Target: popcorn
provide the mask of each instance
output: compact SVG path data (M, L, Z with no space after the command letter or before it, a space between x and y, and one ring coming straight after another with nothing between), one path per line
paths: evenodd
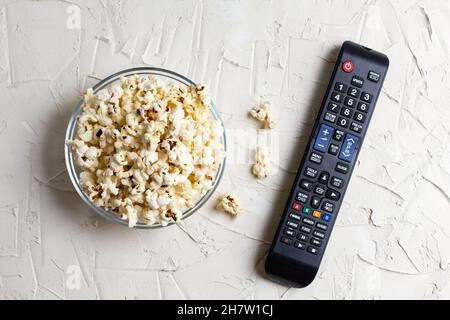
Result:
M256 163L253 165L252 170L253 175L260 179L268 177L271 174L272 170L271 166L271 162L269 158L268 153L266 149L261 147L257 147L255 157Z
M77 120L78 125L75 139L67 142L71 147L76 162L80 168L80 185L94 204L101 207L122 219L127 220L130 228L139 223L153 224L158 223L164 225L181 220L184 211L193 206L196 201L212 187L217 171L225 156L224 147L221 141L222 127L212 116L210 111L211 101L204 85L185 87L172 83L168 84L153 76L135 75L122 78L119 82L94 94L93 89L88 89L85 95L82 111Z
M233 195L229 194L226 194L219 202L215 208L220 209L235 216L242 212L241 208L236 199Z
M274 120L272 118L271 111L272 103L268 101L266 101L261 104L254 107L252 109L249 114L254 118L261 122L262 122L264 130L265 129L271 129L275 128L276 124Z

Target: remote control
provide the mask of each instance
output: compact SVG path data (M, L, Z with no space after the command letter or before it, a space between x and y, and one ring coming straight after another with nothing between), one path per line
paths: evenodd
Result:
M346 41L342 46L315 124L298 172L265 264L265 269L268 274L292 283L297 286L304 287L310 284L315 278L349 182L381 89L389 64L388 56L352 42Z

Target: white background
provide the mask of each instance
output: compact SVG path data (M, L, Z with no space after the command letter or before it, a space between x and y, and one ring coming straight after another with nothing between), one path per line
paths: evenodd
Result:
M112 298L122 299L213 298L335 299L372 298L450 298L450 133L450 96L449 53L450 7L447 1L386 0L372 1L279 1L194 1L2 1L0 8L0 297L37 299ZM111 224L97 217L79 200L68 180L63 159L64 133L68 118L81 94L100 79L124 68L145 65L167 68L207 84L230 133L235 129L256 130L260 125L248 117L249 108L260 101L272 100L278 129L272 133L278 142L271 151L277 171L267 180L256 180L251 174L249 164L230 162L219 188L210 201L194 216L185 221L185 232L176 226L155 230L131 230ZM267 280L263 273L263 263L335 61L339 45L348 38L383 52L390 57L391 67L354 174L317 279L306 289L287 288ZM245 213L235 219L213 209L217 199L229 190L239 196ZM251 150L243 144L236 149Z

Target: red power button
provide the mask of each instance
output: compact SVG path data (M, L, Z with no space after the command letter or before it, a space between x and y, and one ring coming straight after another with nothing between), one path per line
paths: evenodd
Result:
M353 71L354 67L353 63L349 60L347 60L343 62L342 66L342 70L347 73L351 73Z

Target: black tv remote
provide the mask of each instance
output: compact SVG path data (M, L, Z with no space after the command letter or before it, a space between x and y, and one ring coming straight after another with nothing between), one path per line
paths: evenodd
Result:
M342 202L369 124L389 65L388 56L352 42L346 41L342 46L317 119L279 225L265 264L265 269L268 274L288 281L299 287L305 287L313 281L317 272Z

